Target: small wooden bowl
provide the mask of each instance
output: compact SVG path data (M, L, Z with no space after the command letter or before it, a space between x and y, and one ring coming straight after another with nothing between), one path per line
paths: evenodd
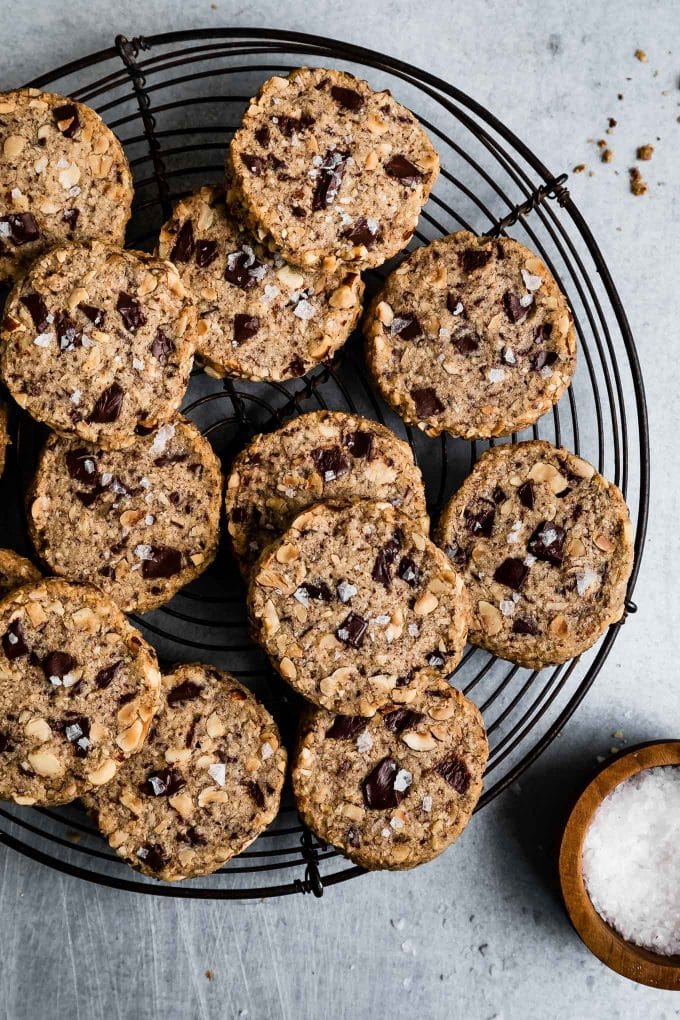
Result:
M603 768L589 784L578 800L570 816L562 839L559 862L561 888L567 911L574 927L585 945L607 966L631 980L660 989L680 990L680 955L666 956L654 953L627 941L602 919L595 909L586 890L582 870L582 852L585 835L595 812L605 797L619 784L642 770L661 766L680 766L680 740L643 744L628 750Z

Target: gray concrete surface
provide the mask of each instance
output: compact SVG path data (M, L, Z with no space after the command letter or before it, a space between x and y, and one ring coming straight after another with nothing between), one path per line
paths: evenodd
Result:
M680 1015L680 997L639 987L607 971L584 949L565 918L555 886L552 852L568 800L597 755L607 753L617 729L632 741L680 734L677 646L680 499L677 395L680 390L678 247L680 8L676 1L518 0L413 3L408 0L236 4L158 0L4 2L2 86L15 85L57 64L108 44L119 30L129 35L208 25L266 25L312 31L378 48L433 70L478 98L517 131L556 169L587 162L597 173L572 177L570 185L609 261L636 335L647 386L653 454L653 501L648 543L636 597L641 611L628 623L593 690L558 740L513 789L478 816L453 852L414 874L366 877L329 892L321 903L301 896L278 902L228 905L157 901L81 885L0 848L0 1016L12 1020L52 1018L246 1018L253 1020L359 1020L397 1018L481 1020L664 1018ZM626 174L636 146L650 140L657 148L645 169L650 194L637 200L628 193ZM612 140L616 163L600 167L591 139L600 137L609 115L620 121ZM633 59L637 46L649 53L647 64Z

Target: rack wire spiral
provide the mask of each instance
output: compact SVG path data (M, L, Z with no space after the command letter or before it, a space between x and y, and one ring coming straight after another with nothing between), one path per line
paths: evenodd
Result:
M29 84L66 94L92 105L121 137L135 175L136 197L128 244L150 250L175 201L198 185L221 178L225 147L246 103L263 79L304 63L343 67L391 91L421 119L441 154L442 171L411 247L460 228L497 235L508 229L540 254L571 301L579 343L580 364L573 386L552 413L517 438L545 438L581 453L621 487L629 502L636 531L636 556L627 611L639 568L647 521L649 476L647 416L640 369L625 313L597 244L565 185L567 174L553 175L522 141L473 99L431 74L370 50L308 35L271 30L227 29L169 33L145 39L117 37L115 45L40 76ZM171 887L135 876L105 845L77 805L55 810L23 809L0 804L0 842L64 873L119 889L186 898L256 898L301 892L321 896L325 888L363 873L300 825L288 790L278 820L255 844L213 877ZM292 414L320 408L357 411L384 422L409 441L424 474L432 517L465 477L484 445L445 438L430 440L404 426L375 395L368 380L356 335L329 365L320 366L304 379L285 383L250 384L235 380L220 382L195 371L184 408L209 437L225 466L254 433L275 427ZM453 681L479 704L485 719L492 748L480 808L500 793L545 749L580 703L605 661L618 632L612 626L596 648L580 658L535 674L469 648ZM166 663L200 658L229 669L255 691L275 714L286 738L292 735L298 702L273 676L261 651L248 640L242 588L226 548L214 566L162 609L136 620ZM2 487L5 525L15 545L25 544L20 493L30 475L42 433L15 409L13 454ZM370 295L388 268L367 275Z

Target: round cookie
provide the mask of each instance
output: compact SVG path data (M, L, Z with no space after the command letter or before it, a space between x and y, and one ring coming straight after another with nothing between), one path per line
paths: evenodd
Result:
M299 515L284 534L264 551L253 571L247 603L254 634L283 678L309 701L342 714L371 716L380 705L408 704L418 688L420 671L428 664L445 675L453 671L463 653L470 611L463 581L440 550L424 536L418 525L386 503L362 502L340 509L321 503Z
M570 383L576 366L576 339L569 305L543 261L513 239L478 237L463 230L417 249L391 274L369 308L364 324L368 364L382 396L407 421L433 437L444 431L469 439L506 435L531 425L557 402Z
M275 722L263 706L233 677L205 664L186 664L163 677L161 707L142 750L120 768L112 782L84 797L85 805L95 813L99 827L117 853L132 866L154 878L169 881L210 874L252 843L277 815L287 758Z
M427 535L429 528L422 478L409 446L386 427L360 416L338 412L318 411L298 416L273 432L259 435L237 456L228 479L226 497L228 528L236 558L245 578L264 547L284 531L294 516L319 501L332 501L337 504L367 499L389 502L415 521Z
M113 450L134 444L136 429L153 428L171 418L183 399L192 365L197 314L172 263L137 252L125 251L94 241L56 247L38 259L8 297L3 325L2 375L15 400L35 418L62 434L73 435Z
M158 253L174 262L182 279L197 301L199 313L197 353L213 374L254 380L285 380L305 374L322 361L331 359L348 337L359 317L364 286L359 273L349 271L330 256L319 268L302 270L292 267L245 232L226 207L223 189L204 187L177 204L172 217L161 230Z
M0 548L0 600L15 589L25 584L40 581L41 574L30 560L9 549Z
M66 803L113 778L121 762L140 749L159 701L160 678L155 653L110 599L91 585L81 585L53 578L19 588L0 602L0 798L25 805Z
M231 142L226 173L230 184L229 201L234 202L254 233L291 263L304 266L317 265L326 255L365 266L378 266L404 248L414 232L422 206L426 203L440 168L437 153L414 115L394 100L388 91L374 92L366 82L339 70L301 68L266 81L251 102Z
M3 474L5 466L7 448L11 442L8 429L8 413L6 404L0 397L0 476Z
M131 208L133 189L131 173L120 142L94 110L69 98L28 88L0 94L0 175L4 184L0 196L0 281L17 279L35 259L51 247L67 240L77 241L96 238L122 246Z
M381 706L369 720L360 716L337 716L325 710L310 710L303 720L292 770L292 782L298 809L305 824L323 841L332 844L358 864L369 869L406 869L433 859L459 836L470 818L482 790L482 779L489 751L482 717L476 706L430 670L425 670L417 694L406 706Z
M633 531L627 506L619 489L598 474L590 464L569 452L543 441L498 445L482 455L470 475L446 507L438 527L437 539L457 568L464 570L472 611L469 640L503 658L532 669L566 661L590 648L609 625L621 619L634 556Z
M52 573L98 585L126 612L146 612L161 605L208 567L217 552L222 493L220 464L209 443L191 422L178 418L149 435L136 438L134 446L122 451L107 451L53 434L46 443L28 497L29 530L36 552Z

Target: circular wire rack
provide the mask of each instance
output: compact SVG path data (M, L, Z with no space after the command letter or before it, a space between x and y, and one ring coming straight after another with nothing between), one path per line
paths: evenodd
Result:
M505 125L464 93L425 71L370 50L309 35L270 30L210 29L131 39L119 36L115 45L40 76L29 84L69 95L94 107L121 138L135 175L135 199L127 244L152 251L160 227L177 199L205 182L221 180L226 146L248 101L265 78L304 64L341 67L369 79L374 88L387 88L420 118L440 153L442 170L410 248L461 228L496 235L509 231L540 254L569 298L579 341L579 366L573 385L552 413L512 440L541 437L581 453L621 487L629 502L636 531L636 555L625 616L636 609L630 600L639 567L648 511L648 431L643 385L633 339L619 298L597 244L565 186L567 174L554 175ZM0 842L62 872L119 889L176 897L230 899L313 893L364 873L331 848L323 845L300 823L288 788L277 821L247 850L212 877L171 886L138 877L111 852L77 804L53 810L0 805ZM282 384L215 380L195 370L183 409L209 438L225 466L255 433L276 427L293 414L316 409L351 410L384 422L409 442L424 475L432 518L468 473L486 443L470 443L448 437L431 440L405 426L380 400L369 383L356 334L332 361L301 379ZM491 749L480 809L511 784L556 736L591 686L616 640L618 624L589 653L559 666L533 673L469 647L452 681L479 705L485 718ZM224 548L212 568L160 610L134 620L155 646L163 663L201 659L229 669L263 700L277 719L289 744L300 703L271 672L263 653L248 638L244 594L228 549ZM15 408L12 426L16 438L3 484L4 528L16 546L28 552L21 498L44 434ZM367 274L367 293L373 293L390 267Z

